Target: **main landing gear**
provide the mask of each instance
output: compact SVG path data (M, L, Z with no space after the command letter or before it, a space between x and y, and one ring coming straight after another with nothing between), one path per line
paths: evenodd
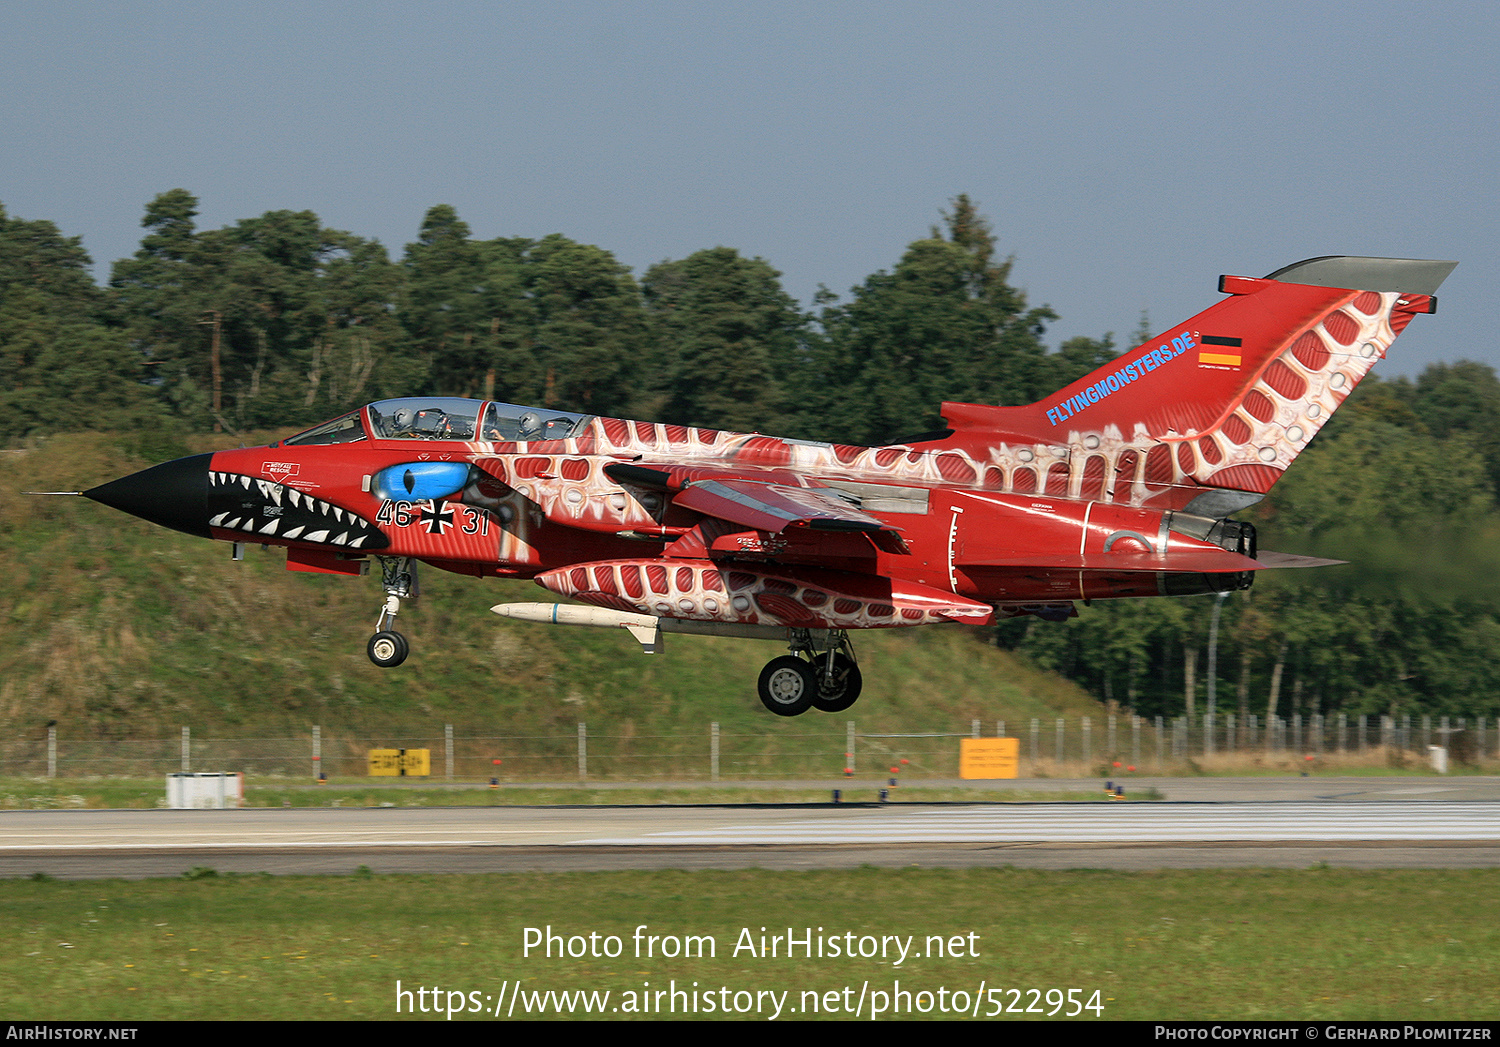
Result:
M376 631L367 645L367 655L376 666L390 668L403 664L411 650L407 639L400 633L391 628L400 609L400 601L404 598L414 599L419 594L415 559L408 557L375 556L381 568L383 590L387 595L376 624Z
M855 703L862 689L862 677L846 632L833 629L824 634L824 651L818 652L812 633L804 629L793 629L789 645L792 653L772 660L763 668L758 681L758 695L767 709L780 716L797 716L811 708L832 713L845 711Z

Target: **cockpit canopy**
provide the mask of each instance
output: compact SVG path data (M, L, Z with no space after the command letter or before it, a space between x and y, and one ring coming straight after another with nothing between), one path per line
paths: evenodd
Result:
M368 438L406 440L445 440L509 442L565 439L582 431L593 416L550 409L454 397L409 397L378 401L285 440L287 445L333 444L359 441ZM367 416L368 432L362 414Z
M480 428L480 439L495 441L525 441L565 439L581 434L593 416L560 411L554 409L529 407L491 401L486 405Z
M483 401L443 397L409 397L375 402L367 406L368 420L374 437L378 439L473 440Z

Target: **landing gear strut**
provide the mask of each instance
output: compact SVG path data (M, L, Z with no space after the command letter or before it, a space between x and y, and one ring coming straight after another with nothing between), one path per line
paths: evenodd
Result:
M816 635L807 629L792 629L789 636L791 654L775 658L765 666L758 680L758 696L769 711L782 716L796 716L813 707L825 712L843 712L854 704L862 690L862 680L847 633L841 630L830 630Z
M411 650L407 639L400 633L391 628L400 609L400 603L403 598L415 599L419 592L416 574L416 564L414 558L375 556L381 568L382 586L387 595L376 624L376 632L367 645L367 655L373 663L384 668L390 668L403 664Z

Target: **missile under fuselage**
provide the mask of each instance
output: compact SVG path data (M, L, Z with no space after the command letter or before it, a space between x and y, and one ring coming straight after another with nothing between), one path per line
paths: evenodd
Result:
M661 649L661 633L668 632L786 641L789 634L789 627L669 618L599 607L550 603L511 603L492 606L491 610L498 615L520 621L626 629L640 642L645 653L654 653ZM827 630L809 630L816 636Z

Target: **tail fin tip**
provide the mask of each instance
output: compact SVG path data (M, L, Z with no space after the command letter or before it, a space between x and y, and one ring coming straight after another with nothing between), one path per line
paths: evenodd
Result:
M1280 282L1339 288L1433 295L1457 265L1456 261L1350 256L1320 256L1293 263L1268 275L1265 279Z

